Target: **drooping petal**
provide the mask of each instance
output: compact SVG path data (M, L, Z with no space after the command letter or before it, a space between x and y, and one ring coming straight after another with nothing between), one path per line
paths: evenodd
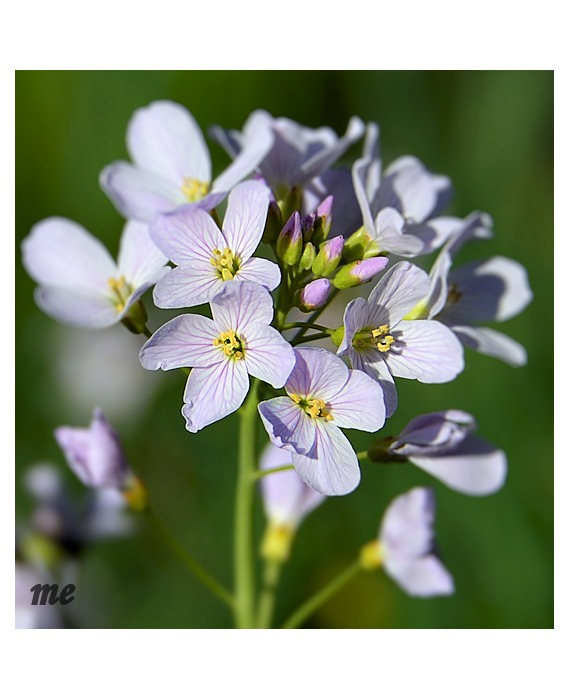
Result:
M396 341L390 350L386 354L385 359L393 376L410 379L416 379L424 383L443 383L453 380L464 368L463 350L454 333L441 323L425 320L401 321L396 326Z
M312 451L316 437L315 420L309 417L300 406L288 397L279 397L259 403L258 410L265 428L271 440L275 445L296 453L308 453Z
M304 518L324 501L325 497L308 486L302 481L294 470L290 470L267 475L260 480L263 497L263 504L267 517L271 522L285 524L296 528ZM260 469L267 470L292 464L291 453L284 449L279 449L270 442L261 454Z
M37 304L46 314L63 323L78 327L93 328L101 328L108 327L119 321L120 315L116 308L109 299L99 295L89 295L85 293L80 293L67 288L37 287L34 293L34 297Z
M453 326L452 329L460 340L464 345L470 347L483 354L497 358L515 367L525 366L527 362L527 353L524 347L519 343L508 336L491 328L481 327L464 326Z
M226 283L216 274L211 264L208 268L204 266L190 269L179 267L174 268L158 281L154 289L154 302L158 308L180 308L196 306L210 301L223 287Z
M329 399L331 412L334 424L339 427L363 430L369 432L374 432L380 429L385 421L385 407L382 390L380 384L363 372L358 370L352 370L346 383L336 395Z
M391 417L396 411L398 404L398 398L394 380L386 362L380 353L374 348L359 350L352 348L348 355L353 369L364 371L369 376L379 382L383 393L386 412L386 418Z
M499 256L483 261L469 263L451 272L448 280L450 287L454 290L457 297L454 303L449 299L441 315L447 325L467 325L490 321L504 321L520 313L529 303L533 296L528 282L526 269L516 261Z
M229 248L240 257L243 263L249 259L255 251L261 239L266 221L270 195L270 191L261 181L247 181L236 186L229 196L227 210L223 224L223 231Z
M410 561L400 561L396 559L388 559L384 565L386 572L400 585L402 589L410 595L420 597L428 597L454 594L454 582L452 577L440 560L435 555L431 554L418 559Z
M95 296L109 297L108 281L117 276L117 266L103 244L77 223L64 218L53 217L44 220L35 225L22 243L23 264L27 272L35 281L44 286L67 289L73 292Z
M184 393L184 405L182 409L182 413L186 420L186 429L194 433L236 411L243 404L249 388L249 380L247 371L243 360L228 359L206 368L196 368L192 370L188 379Z
M171 269L166 266L167 258L157 247L150 236L149 229L146 224L131 220L126 223L121 239L117 265L119 272L134 289L146 284L154 284Z
M249 374L262 380L279 389L284 386L295 365L296 360L293 348L275 328L259 323L251 323L246 326L243 335L245 346L245 361Z
M221 327L239 332L246 332L249 325L254 324L270 325L274 313L272 297L265 288L252 282L227 282L222 285L217 295L211 301L212 315L217 324Z
M211 180L211 163L208 149L201 130L192 115L181 105L168 101L155 101L148 106L135 111L129 123L127 131L127 146L133 161L146 170L160 175L172 182L182 184L185 178L195 179L208 184Z
M338 427L320 420L314 420L317 436L313 450L307 454L292 453L292 461L300 478L312 488L318 492L328 496L343 495L350 493L358 486L361 479L358 459L350 443Z
M227 245L225 238L211 217L204 211L197 207L184 207L179 210L170 214L160 216L151 224L150 233L153 241L166 256L175 263L184 267L213 269L211 262L213 251L218 250L223 252Z
M368 298L368 304L374 311L370 321L378 326L386 322L391 327L395 325L425 297L428 292L430 285L429 277L423 270L409 262L400 262L390 269L380 280L371 292Z
M207 367L225 361L225 357L218 347L214 346L213 341L219 334L216 324L208 318L199 315L189 314L183 314L169 321L153 334L140 351L139 358L143 367L150 370L167 370L184 367Z
M349 370L341 359L327 350L320 348L313 347L295 349L296 364L285 386L286 390L289 394L295 394L328 401L338 394L349 378Z
M446 454L436 455L409 455L408 459L417 466L440 480L452 489L470 495L480 496L492 494L497 491L503 486L507 472L507 458L504 452L474 435L468 435L456 449Z
M281 273L278 265L271 261L263 258L249 258L240 268L235 278L238 281L247 281L256 283L271 291L279 285L281 280Z
M101 172L99 178L99 185L120 213L127 219L133 219L150 223L159 214L172 211L182 204L187 201L180 187L158 174L144 170L127 162L117 161L105 167Z
M447 410L418 416L410 421L397 438L390 446L390 450L402 455L437 455L446 450L454 450L476 426L475 418L468 413L458 410Z

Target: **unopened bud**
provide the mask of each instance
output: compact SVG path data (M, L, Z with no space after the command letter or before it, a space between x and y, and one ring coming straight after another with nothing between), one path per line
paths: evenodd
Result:
M294 186L283 198L278 200L278 205L281 211L282 219L286 221L295 211L299 211L302 207L302 191Z
M303 241L300 214L296 210L290 217L279 235L277 239L276 246L277 256L287 264L292 266L298 263L301 257L303 249Z
M298 293L296 305L304 312L310 312L319 309L325 304L329 297L332 290L332 283L327 279L319 279L311 282Z
M369 259L356 261L342 267L337 274L333 281L334 285L339 289L346 289L360 285L369 281L389 263L387 257L375 257Z
M322 244L322 245L312 267L313 274L318 277L328 277L335 271L341 261L344 244L344 240L343 236L338 236Z
M377 247L373 238L363 226L362 227L350 236L349 236L345 242L343 255L346 262L350 262L364 259L369 250ZM376 249L374 254L376 254L380 251Z
M144 334L146 330L146 324L148 320L148 316L143 302L139 300L130 308L128 312L121 320L123 324L131 332L135 334Z
M299 270L304 271L310 270L314 262L316 255L316 250L314 246L311 242L307 242L305 246L299 263Z
M327 239L332 226L332 217L333 195L330 195L321 202L316 211L316 219L314 225L313 241L317 244Z

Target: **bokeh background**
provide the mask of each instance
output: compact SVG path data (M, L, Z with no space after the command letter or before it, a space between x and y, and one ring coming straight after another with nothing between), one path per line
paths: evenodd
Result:
M384 163L404 154L415 154L432 170L451 176L456 192L449 213L463 216L476 209L490 212L495 222L495 239L467 246L459 260L478 259L497 254L517 259L526 266L536 299L522 315L499 326L528 347L528 367L516 369L468 350L465 372L451 384L437 386L399 380L400 408L386 430L394 434L416 414L450 408L466 409L478 418L479 434L506 450L510 467L506 488L489 498L471 498L451 491L411 465L363 465L363 483L352 495L329 500L305 521L282 579L276 614L277 623L352 561L360 546L376 534L383 510L393 497L417 485L432 485L436 491L438 544L458 590L452 598L425 600L410 599L380 572L360 576L310 619L308 626L327 628L550 628L553 621L553 73L537 71L411 72L236 72L19 71L16 80L17 275L16 279L17 425L16 501L18 529L26 531L36 504L25 486L25 470L41 461L53 463L73 498L81 500L86 491L69 470L51 434L57 425L88 425L93 407L99 405L120 433L131 464L147 485L155 514L178 541L229 587L232 575L232 526L237 424L235 415L192 436L185 431L180 411L184 377L179 373L146 372L138 366L137 353L142 341L121 327L94 333L62 327L41 313L33 302L33 286L19 260L19 245L35 222L55 214L76 220L101 239L115 255L123 221L98 186L98 172L112 160L128 159L124 139L127 122L135 109L157 99L171 99L188 107L204 130L212 123L239 129L252 109L261 108L314 127L327 124L342 133L352 113L381 125ZM148 517L139 515L134 536L101 539L81 553L77 568L77 591L69 624L92 628L202 628L231 626L230 613L189 575ZM228 163L222 149L210 141L215 173ZM149 324L154 329L172 315L154 309ZM357 449L366 448L368 437L355 431L351 436ZM257 512L259 538L264 525L260 505Z

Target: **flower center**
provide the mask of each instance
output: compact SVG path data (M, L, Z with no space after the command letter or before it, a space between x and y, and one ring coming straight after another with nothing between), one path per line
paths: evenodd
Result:
M383 353L389 351L395 340L394 336L390 332L389 326L385 324L373 329L365 329L357 333L354 337L352 343L356 349L366 349L374 347L379 351Z
M126 282L125 277L121 275L119 278L112 278L107 281L112 293L112 302L119 313L123 311L127 301L133 290L131 286Z
M317 418L321 418L327 421L332 421L334 418L327 407L325 402L321 399L309 399L305 397L304 398L296 394L289 394L291 399L301 407L307 415L315 419Z
M225 282L233 279L239 271L240 265L239 257L235 255L229 248L225 248L223 252L218 249L213 249L210 261L211 265L216 269L219 275Z
M200 180L187 177L184 180L181 189L186 198L192 203L200 200L209 192L209 183Z
M243 342L234 331L229 330L222 333L213 340L213 345L219 347L223 351L225 355L235 360L240 360L244 358L245 347L244 347Z

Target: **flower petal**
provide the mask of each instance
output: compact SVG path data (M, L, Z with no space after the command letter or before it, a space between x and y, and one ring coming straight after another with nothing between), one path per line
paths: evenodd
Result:
M429 290L430 284L429 276L420 268L409 262L400 262L386 272L368 296L368 303L371 308L376 307L370 320L376 327L386 322L391 328L395 325L425 297Z
M493 329L484 327L472 327L463 325L461 326L452 326L453 331L465 346L470 347L483 354L497 358L515 367L525 366L527 362L527 353L524 347L516 341L504 334Z
M316 420L311 419L290 397L279 397L259 403L258 410L265 428L271 440L275 445L297 453L308 453L313 449L316 437Z
M237 332L247 332L248 325L259 324L269 325L273 318L274 311L272 297L266 289L258 284L246 281L238 283L234 280L223 283L218 293L211 301L212 315L217 324L225 329L230 329Z
M507 458L504 452L474 435L468 435L454 451L438 456L409 455L408 459L417 466L440 480L451 488L465 494L479 496L492 494L500 489L504 484L507 472Z
M345 309L343 319L344 329L344 333L342 341L337 350L337 355L345 355L352 347L352 342L356 333L365 328L371 327L371 321L372 311L369 307L366 299L359 297L349 302Z
M270 196L270 190L262 183L258 181L247 181L236 186L229 196L227 210L223 224L223 231L229 248L240 257L243 263L252 256L261 240L266 220Z
M100 186L116 208L124 217L146 222L151 222L157 215L171 211L187 201L180 187L158 174L141 169L127 162L117 161L105 167L101 172L99 178Z
M435 251L443 245L458 229L463 223L462 219L456 217L445 216L430 219L421 224L409 225L406 228L406 232L421 240L422 244L422 248L419 254L425 255Z
M188 379L184 393L184 405L182 409L182 413L186 420L186 429L194 433L236 411L243 404L249 388L249 378L244 362L228 359L206 368L196 368L192 370Z
M279 389L284 386L294 367L296 360L293 348L275 328L259 323L252 323L246 326L242 339L245 343L245 361L249 374L262 380Z
M312 347L295 350L296 364L285 386L287 393L321 399L327 401L338 394L349 378L349 370L341 359L327 350L320 348Z
M312 488L318 492L328 496L343 495L350 493L358 486L361 479L358 459L350 443L338 427L320 420L314 420L317 436L313 450L305 455L293 453L292 461L300 478Z
M180 308L196 306L210 301L223 287L226 283L217 276L211 264L208 268L187 269L183 267L174 268L158 281L154 289L154 302L158 308Z
M34 297L37 304L46 314L63 323L78 327L93 328L101 328L108 327L118 322L120 318L118 311L111 301L102 296L89 295L85 293L80 293L67 288L37 287L34 293Z
M159 174L170 182L182 184L186 177L209 183L211 179L211 163L208 149L201 130L190 112L180 105L169 101L155 101L148 106L135 111L129 123L127 131L127 146L133 161L147 171Z
M454 594L454 580L442 563L435 555L431 554L417 560L407 561L390 560L385 563L385 571L410 595L420 597L428 597Z
M345 133L342 137L334 139L333 143L325 144L323 139L321 143L322 147L311 157L306 157L312 149L307 149L304 160L300 168L302 175L301 180L296 184L302 184L313 178L327 169L356 141L362 136L365 130L365 125L359 117L352 117L349 122ZM318 134L324 131L319 129L312 133Z
M385 361L380 352L374 349L358 350L353 348L348 354L353 369L363 371L369 376L379 382L382 390L385 406L386 418L391 417L396 411L398 404L398 398L394 380Z
M213 341L219 334L215 323L208 318L199 315L189 314L183 314L169 321L153 334L140 351L139 358L143 367L150 370L166 370L183 367L207 367L224 361L224 356L218 347L214 346Z
M240 268L235 278L238 281L245 281L254 282L262 286L269 291L273 290L281 283L281 273L279 267L272 261L261 258L249 258Z
M380 211L375 220L376 239L381 250L393 253L400 256L411 257L421 254L424 245L420 239L415 237L405 229L405 220L395 208L387 207Z
M438 455L446 451L454 450L476 426L475 420L473 416L465 412L457 410L447 410L418 416L410 421L389 448L398 454L415 456L430 455Z
M119 249L118 264L119 273L124 276L127 282L136 288L146 284L152 285L168 272L170 268L166 266L167 258L157 247L150 237L149 229L146 224L132 220L127 222L123 230Z
M379 430L385 423L385 406L383 396L383 392L379 383L360 370L352 370L346 383L336 395L329 399L331 410L335 425L342 428L349 428L372 432Z
M213 251L217 249L223 251L228 245L222 233L209 215L198 207L183 207L177 211L169 214L159 216L150 227L150 234L154 242L158 247L168 258L178 265L189 267L213 270L211 262Z
M416 559L431 552L434 537L432 528L435 510L435 503L433 491L427 488L415 488L394 499L387 508L383 517L380 529L379 538L385 553L386 562L391 559L397 559L401 561Z
M463 350L460 343L451 331L440 322L424 320L402 321L396 325L395 342L386 354L385 359L393 376L410 379L416 379L424 383L443 383L453 380L464 368Z
M102 243L77 223L64 218L53 217L44 220L35 225L22 243L23 264L30 276L41 285L65 289L82 294L96 295L109 298L110 290L108 284L109 279L117 277L117 268L114 261Z

